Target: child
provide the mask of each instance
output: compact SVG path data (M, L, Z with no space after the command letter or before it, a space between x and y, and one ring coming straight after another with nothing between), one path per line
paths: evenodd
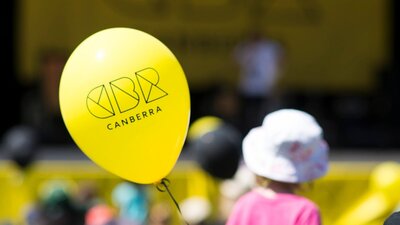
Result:
M326 174L328 167L328 147L323 137L323 131L312 115L293 109L281 109L267 115L264 119L262 126L251 129L243 141L243 157L245 165L256 175L256 185L254 189L240 197L236 203L227 221L226 225L253 225L257 224L280 225L321 225L321 218L319 210L316 204L304 197L295 194L296 189L303 183L319 178Z

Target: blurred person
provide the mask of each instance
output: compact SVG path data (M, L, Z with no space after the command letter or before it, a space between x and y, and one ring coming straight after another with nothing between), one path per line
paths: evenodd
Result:
M313 116L305 112L294 109L281 109L266 115L261 126L251 129L243 141L243 157L245 165L255 174L255 181L257 185L251 190L240 197L235 204L227 221L226 225L249 225L253 224L286 225L321 225L321 217L319 208L314 202L296 193L302 184L312 181L325 175L328 169L328 147L323 137L323 131Z
M242 147L241 149L242 136L239 129L223 119L216 116L204 116L194 121L190 126L188 133L188 153L190 157L205 173L209 175L217 181L217 185L220 190L219 197L216 208L218 211L217 217L212 219L212 224L223 224L228 216L228 212L233 202L237 198L238 193L244 192L244 182L242 182L242 177L252 177L247 174L243 173L243 167L240 166ZM200 211L194 210L193 211L188 210L190 213L189 217L199 216ZM191 206L200 201L187 199L188 206ZM184 215L184 208L182 212ZM194 219L187 219L189 221Z
M242 137L240 131L235 127L222 119L214 116L204 116L194 121L190 126L188 133L187 143L188 145L187 150L190 157L192 159L208 174L217 179L225 179L232 178L238 167L241 156L241 141Z
M23 210L23 214L27 225L49 225L53 224L80 225L84 224L85 215L90 208L100 203L104 202L98 195L95 185L88 181L82 182L76 187L76 183L66 180L47 180L40 184L38 200L26 205Z
M50 50L52 51L45 52L40 58L38 71L39 75L37 83L28 88L22 99L22 122L37 129L40 139L41 144L49 145L72 144L72 140L63 122L59 105L59 98L58 91L60 80L64 66L68 58L63 52Z
M190 196L183 200L180 205L181 210L183 219L189 224L192 225L204 225L211 224L211 216L212 206L210 202L207 198L200 196Z
M37 217L43 219L45 225L75 225L84 224L84 220L83 215L79 212L75 206L72 192L71 187L69 182L60 180L49 180L42 184L42 187L39 202L39 207L38 211L41 215Z
M22 211L22 213L24 220L24 224L29 225L43 225L47 224L47 222L42 209L38 203L32 203L25 206L24 207Z
M399 225L400 223L400 211L392 213L389 217L386 218L383 225Z
M147 224L147 223L134 220L125 216L121 216L120 212L118 211L121 209L112 206L105 203L99 202L88 209L87 213L85 215L85 224L83 225L140 225Z
M29 166L33 163L38 147L38 135L35 129L31 127L22 124L20 125L16 125L7 130L2 139L2 148L6 155L17 164L18 167L24 171L28 169Z
M118 184L112 191L112 199L114 204L118 210L118 216L120 220L125 222L126 224L130 224L141 225L145 224L148 218L148 202L147 195L144 189L140 186L133 183L124 181Z
M98 185L93 181L88 180L84 180L80 182L79 181L76 192L74 190L73 197L73 203L75 207L77 212L81 218L84 218L85 214L89 211L88 210L94 206L106 202L100 196L98 191Z
M249 191L254 187L255 183L255 179L252 172L241 162L236 172L232 178L223 180L220 182L219 186L218 213L217 224L225 224L227 219L229 216L236 202L241 196Z
M242 126L243 134L245 134L253 127L259 124L266 113L271 110L273 99L276 92L276 84L282 73L284 53L282 45L278 42L262 34L261 30L254 30L247 39L239 43L234 50L234 59L239 67L239 93L241 100L241 109L242 107L241 117L244 124Z
M240 100L237 92L234 88L226 86L225 84L216 85L215 92L212 97L211 110L210 114L220 118L235 127L239 129L241 125L240 122Z
M103 203L99 203L99 204L94 205L89 209L85 215L85 221L84 225L116 225L118 224L117 219L116 212L115 214L115 209L108 205Z
M171 225L172 223L172 211L171 207L168 203L164 202L159 202L152 204L150 207L148 222L149 225Z

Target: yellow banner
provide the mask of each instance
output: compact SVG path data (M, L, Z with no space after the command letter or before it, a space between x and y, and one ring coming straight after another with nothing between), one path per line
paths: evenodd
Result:
M17 43L19 72L22 81L27 82L37 79L40 54L51 49L63 49L69 54L83 39L100 30L112 27L129 27L145 31L160 39L176 54L184 69L191 88L198 88L219 82L234 86L237 81L238 71L233 63L232 52L234 47L252 27L258 26L267 34L283 43L287 54L285 71L280 82L281 87L298 89L332 91L343 90L368 91L375 86L376 72L384 65L388 58L389 22L388 1L377 0L349 1L342 0L330 1L315 0L307 1L279 0L281 1L200 0L76 0L23 0L20 5Z

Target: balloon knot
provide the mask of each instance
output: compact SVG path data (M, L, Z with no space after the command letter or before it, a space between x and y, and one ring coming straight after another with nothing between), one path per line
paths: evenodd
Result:
M170 181L168 179L164 178L159 181L160 182L155 183L155 185L158 191L163 192L167 191L168 189L168 185L169 187Z

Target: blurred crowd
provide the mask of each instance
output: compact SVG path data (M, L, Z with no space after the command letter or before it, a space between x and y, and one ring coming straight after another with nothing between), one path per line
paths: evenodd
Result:
M231 180L224 182L220 187L220 194L217 200L217 204L213 204L214 200L205 196L195 195L186 197L175 206L171 199L163 198L165 200L155 199L153 195L154 187L123 181L116 183L111 192L107 194L99 193L101 189L98 183L86 180L79 182L75 180L61 179L49 179L42 182L39 186L37 195L32 202L29 202L22 208L21 213L22 220L17 223L13 221L0 221L1 225L14 225L18 224L31 225L169 225L186 223L192 225L224 225L231 208L238 197L250 188L250 186L243 186L240 180L235 181ZM243 179L249 175L247 172L243 171L237 175ZM244 180L247 182L251 180Z
M161 217L153 216L154 212L150 213L149 206L149 202L146 191L144 187L128 182L120 182L115 185L110 196L111 200L105 199L99 193L99 188L95 182L83 182L78 185L75 181L59 180L49 180L45 181L41 184L39 194L35 202L24 208L24 224L31 225L127 225L160 224L167 224L160 221Z

